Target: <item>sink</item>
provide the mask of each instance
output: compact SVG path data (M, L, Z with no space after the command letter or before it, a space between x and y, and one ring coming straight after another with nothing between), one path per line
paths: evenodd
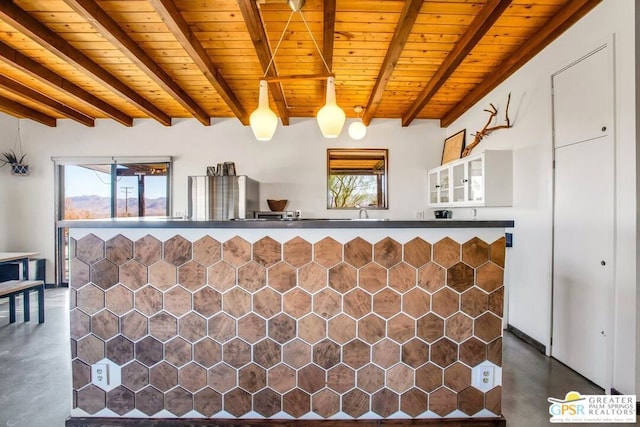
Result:
M273 217L271 218L232 218L231 221L279 221L283 222L300 221L336 221L349 220L349 218L313 218L309 217L305 218L277 218Z
M327 218L317 218L308 217L304 218L249 218L245 219L241 218L233 218L230 220L237 221L294 221L388 221L387 218Z
M380 218L362 218L364 219L356 218L294 218L292 219L280 219L283 221L389 221L385 217L384 219Z
M389 221L385 218L361 218L363 219L357 218L284 218L278 220L283 221Z

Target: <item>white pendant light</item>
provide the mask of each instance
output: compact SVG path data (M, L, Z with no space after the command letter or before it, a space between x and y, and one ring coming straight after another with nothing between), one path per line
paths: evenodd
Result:
M279 82L284 80L301 79L317 80L319 77L324 79L326 75L300 75L281 77L276 75L267 77L279 48L294 14L298 13L328 73L325 104L317 114L317 120L323 136L327 138L337 138L340 134L344 125L346 117L345 112L336 104L335 79L321 51L301 10L306 0L288 0L291 13L277 43L260 83L259 102L258 108L250 115L250 124L255 136L258 140L267 141L271 139L277 126L278 116L269 108L268 101L267 81L272 82Z
M260 80L258 108L250 115L250 125L256 139L262 141L267 141L271 140L277 127L278 118L274 112L269 108L268 93L268 83L264 80Z
M329 77L327 80L326 95L326 103L320 110L317 115L318 124L324 137L329 138L337 138L341 132L345 122L346 116L343 110L336 104L335 81L334 77Z
M360 140L366 136L367 130L366 126L364 125L362 121L358 119L358 120L354 122L349 126L348 131L350 137L355 140Z
M348 132L350 137L355 140L360 140L366 136L367 130L366 126L365 126L360 117L360 113L364 110L362 106L356 106L353 111L357 113L356 121L352 122L349 127Z

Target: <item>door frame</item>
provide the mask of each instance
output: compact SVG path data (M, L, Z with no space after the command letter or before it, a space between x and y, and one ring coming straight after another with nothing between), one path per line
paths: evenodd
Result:
M617 132L615 107L616 103L615 60L615 33L596 44L585 54L550 75L551 101L552 138L551 151L553 164L552 181L552 210L551 214L552 226L551 253L551 292L549 296L550 306L549 341L550 345L546 355L553 357L554 296L555 258L554 250L555 246L556 181L555 161L556 131L554 101L554 77L585 59L601 51L606 49L608 70L610 77L609 81L611 97L609 99L611 104L607 110L609 114L608 120L610 128L610 135L613 153L613 207L613 220L612 229L613 233L612 262L612 290L605 303L606 311L606 327L608 332L605 337L606 348L605 353L605 372L604 389L607 394L611 392L613 381L613 370L615 339L615 297L617 290L617 232L618 228L617 221L617 193L616 188L618 155L617 144Z

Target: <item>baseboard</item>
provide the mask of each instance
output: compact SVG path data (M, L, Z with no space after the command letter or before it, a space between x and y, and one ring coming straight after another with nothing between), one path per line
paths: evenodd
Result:
M614 388L611 388L610 391L611 395L622 395L624 394L620 392ZM636 401L636 414L640 414L640 402Z
M55 288L69 288L69 287L68 283L59 283L61 284L53 283L45 283L45 287L46 289Z
M357 420L287 420L283 419L277 420L249 420L245 419L235 420L207 419L178 419L142 418L111 418L71 417L66 420L65 427L208 427L266 427L270 426L287 427L390 427L421 426L470 427L506 427L506 421L503 416L488 418L453 418L431 419L415 419L399 420L395 419Z
M543 354L546 354L546 346L533 338L527 334L523 332L509 324L507 326L507 330L513 334L517 337L530 345Z

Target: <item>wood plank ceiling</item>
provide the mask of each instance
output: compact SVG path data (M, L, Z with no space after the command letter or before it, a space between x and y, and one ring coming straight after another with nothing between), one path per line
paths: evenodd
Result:
M591 0L306 0L301 13L293 13L285 0L4 0L0 1L0 111L54 127L59 119L70 119L92 127L96 118L109 118L131 127L134 118L150 118L170 127L173 118L193 117L207 127L219 118L235 117L247 126L250 114L257 106L258 82L273 59L268 71L271 106L285 126L292 117L313 117L324 103L325 80L286 78L301 75L335 74L337 101L349 117L355 117L354 106L364 106L363 121L368 124L377 118L398 118L405 127L415 119L440 119L442 126L447 126L599 3ZM274 57L273 53L282 34L282 42Z

